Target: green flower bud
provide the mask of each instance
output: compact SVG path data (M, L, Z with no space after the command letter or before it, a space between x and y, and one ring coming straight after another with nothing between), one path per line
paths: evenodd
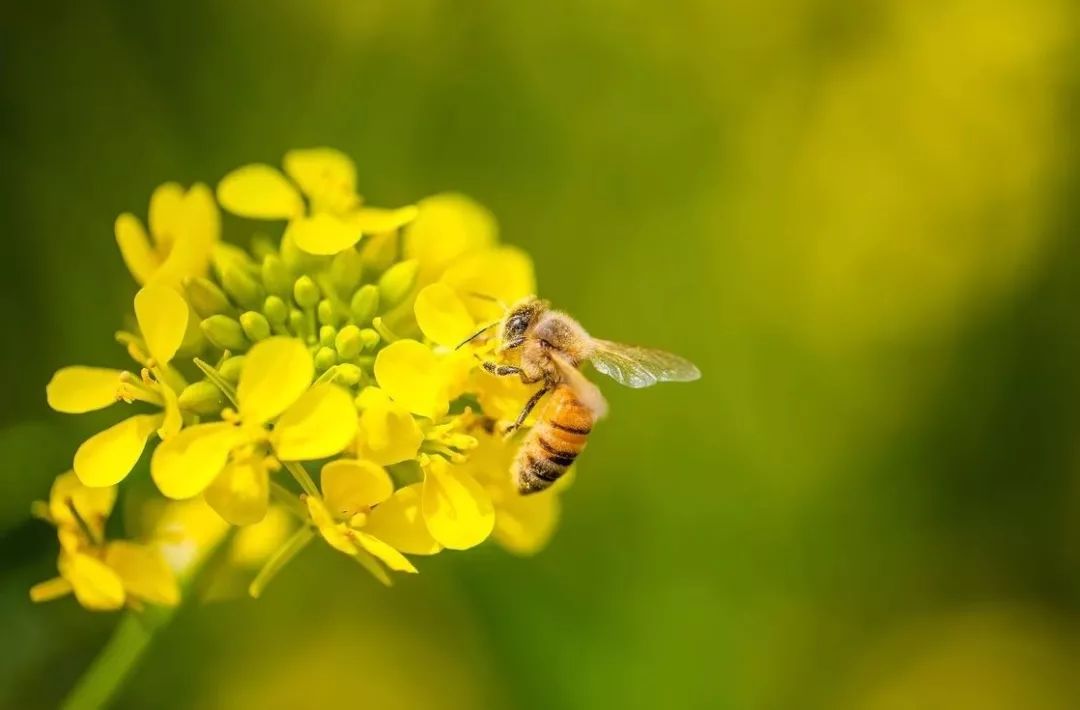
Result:
M219 314L231 314L233 309L226 295L216 284L204 277L197 277L186 280L185 289L190 305L201 318L205 318Z
M341 359L346 360L350 360L358 356L364 347L364 342L362 338L360 329L356 326L351 324L344 327L338 332L334 341L334 345Z
M277 249L275 240L268 235L260 232L253 235L250 242L250 252L260 261L271 255L277 255Z
M204 334L211 343L220 349L234 351L242 351L248 349L249 343L239 322L232 318L222 315L215 315L205 319L201 323L201 328Z
M218 372L225 380L234 385L238 383L245 357L241 355L233 356L225 360L218 368Z
M319 302L317 309L317 315L319 323L325 325L336 326L338 322L337 312L332 303L329 299L324 299Z
M319 329L319 341L321 345L328 347L333 347L337 331L333 326L325 325Z
M369 323L378 311L380 296L379 288L371 284L367 284L356 291L351 300L350 309L355 322L362 325Z
M271 333L270 325L266 317L261 313L254 311L248 311L240 315L240 324L246 337L253 342L259 341L269 337Z
M289 307L282 298L276 295L271 295L264 300L263 311L270 323L276 326L282 326L287 323L289 316Z
M226 262L221 269L222 287L235 303L240 304L243 308L250 309L258 308L262 303L264 296L263 289L255 278L242 266L233 262Z
M288 316L288 327L296 336L306 340L309 334L307 320L303 312L296 309L291 309Z
M324 346L319 348L315 355L314 362L316 370L322 372L333 366L337 363L337 354L332 348Z
M179 405L184 410L202 416L210 416L218 414L225 405L225 399L220 389L212 383L206 380L202 380L187 386L178 396Z
M330 281L340 294L352 293L360 284L363 270L361 257L355 249L347 249L340 252L333 257L330 268Z
M292 281L288 269L282 259L276 254L270 254L263 260L261 268L261 276L265 287L270 294L286 299L290 298L292 294Z
M340 363L330 367L317 379L316 384L337 384L347 386L354 386L360 383L364 378L364 373L362 369L355 364L347 363Z
M409 260L395 264L382 274L378 283L381 303L384 310L391 308L404 300L414 286L420 262L416 260Z
M365 328L360 331L360 337L365 351L369 351L375 349L378 345L381 339L377 331L371 328Z
M293 297L296 304L306 309L315 308L321 297L321 293L318 287L312 279L308 275L303 275L295 281L293 288Z

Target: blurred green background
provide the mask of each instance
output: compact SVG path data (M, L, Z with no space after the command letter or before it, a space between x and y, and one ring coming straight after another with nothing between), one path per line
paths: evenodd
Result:
M470 193L497 213L504 238L534 255L542 292L600 336L664 347L695 359L706 375L698 384L629 392L603 382L613 415L597 430L552 545L535 559L517 559L492 546L423 561L423 574L386 591L323 545L300 557L261 598L184 609L118 699L120 707L893 708L1073 708L1080 692L1080 225L1078 7L1066 0L796 0L743 3L582 0L573 3L261 1L154 3L40 1L7 8L0 26L0 220L4 245L0 521L0 707L54 706L107 638L116 616L87 614L71 600L34 607L27 587L54 574L55 534L27 514L80 442L110 418L58 416L45 408L44 382L65 363L120 365L125 357L110 339L135 290L112 241L112 221L122 210L144 215L151 189L165 180L216 182L228 169L252 161L276 163L287 148L332 145L357 158L361 192L375 204L398 205L447 188Z

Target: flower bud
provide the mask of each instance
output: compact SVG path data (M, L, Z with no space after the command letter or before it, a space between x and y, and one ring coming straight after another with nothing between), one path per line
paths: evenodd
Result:
M299 338L306 340L310 334L308 330L308 324L304 313L296 309L291 309L288 318L288 325L290 330Z
M334 345L341 359L346 360L350 360L358 356L364 347L364 342L362 338L360 329L356 326L350 324L341 329L337 334L334 341Z
M357 250L349 248L340 252L333 257L330 268L330 281L340 294L352 293L359 285L362 275L362 260Z
M319 323L325 325L336 326L338 321L337 313L333 305L329 299L322 299L319 303L317 309L317 315Z
M295 281L293 288L293 297L296 304L305 309L315 308L321 297L321 293L318 287L312 279L308 275L303 275Z
M259 341L269 337L271 333L270 325L266 317L262 314L255 311L248 311L240 315L240 324L246 337L253 342Z
M201 323L201 328L204 334L211 343L220 349L234 351L242 351L247 349L249 344L240 323L236 320L224 315L215 315L205 319Z
M205 318L219 314L230 314L233 310L226 295L216 284L204 277L197 277L186 280L185 289L190 305L201 318Z
M220 276L223 289L232 299L236 303L247 309L258 308L262 303L264 295L263 290L256 279L246 270L243 265L234 261L224 261L220 270Z
M218 414L225 405L225 400L220 388L205 379L188 385L178 396L179 406L184 410L202 416L210 416Z
M346 386L354 386L358 384L363 380L364 376L363 370L357 365L349 363L340 363L330 367L317 379L316 384L338 384Z
M270 294L286 299L292 295L292 281L288 269L280 257L276 254L270 254L264 258L261 268L261 274L264 286Z
M229 358L222 362L218 369L219 374L227 381L234 385L238 383L239 378L245 358L241 355L237 355Z
M359 324L365 324L370 323L372 319L378 311L380 296L379 288L371 284L367 284L356 291L351 300L350 307L354 321Z
M366 351L374 350L378 345L381 339L377 331L372 328L365 328L360 331L360 337L363 344L363 349Z
M331 367L337 363L337 354L332 348L323 346L315 353L314 362L316 370L320 372L324 371Z
M265 299L263 307L263 312L270 323L276 326L282 326L287 323L289 315L289 308L281 297L272 294Z
M408 260L393 265L381 276L378 283L381 303L384 310L391 308L404 300L412 289L415 283L419 265L418 260Z
M333 347L335 342L337 331L333 326L325 325L319 328L319 341L321 345L328 347Z

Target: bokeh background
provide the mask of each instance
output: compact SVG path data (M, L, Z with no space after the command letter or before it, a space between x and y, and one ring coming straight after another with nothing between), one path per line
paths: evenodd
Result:
M43 384L64 363L122 364L111 335L135 290L116 252L111 221L123 210L143 214L152 188L165 180L212 182L244 162L276 162L288 148L333 145L358 159L361 192L376 204L398 205L447 188L470 193L498 214L503 238L534 255L543 293L604 337L665 347L696 360L706 375L698 384L629 392L603 383L614 413L596 432L552 545L535 559L517 559L492 546L424 561L422 574L386 591L325 546L315 546L274 582L265 597L184 609L117 700L120 707L771 708L1076 708L1080 689L1080 195L1078 7L1067 0L768 0L756 3L581 1L571 3L256 1L157 3L43 0L7 7L0 23L0 311L3 317L0 497L0 707L48 707L58 702L106 639L117 617L85 613L70 600L34 607L26 590L54 570L55 536L27 514L82 439L106 420L50 413Z

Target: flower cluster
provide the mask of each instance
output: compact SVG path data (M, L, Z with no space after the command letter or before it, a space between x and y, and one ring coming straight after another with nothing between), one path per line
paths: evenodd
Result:
M72 591L86 608L111 609L143 602L175 604L180 589L159 545L104 540L105 522L122 483L152 446L148 469L158 491L167 499L208 506L227 524L253 530L284 511L298 520L271 545L247 543L264 550L265 565L250 588L254 594L310 540L320 537L388 584L392 572L417 572L409 557L470 548L492 537L514 553L529 554L544 545L557 522L559 489L528 497L518 496L508 473L516 444L497 435L497 422L514 418L533 391L515 379L493 377L477 365L492 354L485 343L454 347L502 314L500 305L536 291L531 261L525 253L498 243L496 223L488 211L460 194L439 194L398 209L371 208L357 193L354 163L339 151L323 148L287 152L282 168L253 163L227 174L216 187L164 184L151 197L146 227L134 214L120 215L114 229L121 254L136 282L133 327L115 336L135 364L127 369L74 366L57 371L47 386L48 403L56 411L77 414L116 405L134 412L84 442L74 454L73 471L60 475L39 515L56 525L62 549L58 578L33 588L35 601ZM221 206L229 214L228 227L250 237L247 251L222 240Z

